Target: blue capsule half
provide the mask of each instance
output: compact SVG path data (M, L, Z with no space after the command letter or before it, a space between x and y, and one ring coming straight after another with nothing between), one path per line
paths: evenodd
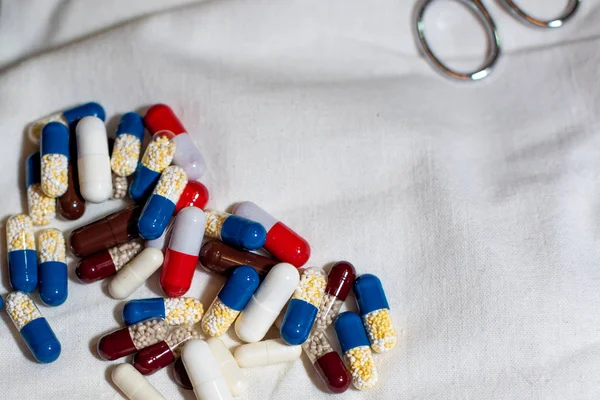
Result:
M134 174L133 179L129 187L129 194L132 199L137 202L145 201L152 193L154 188L160 179L161 173L150 169L140 163L139 163L135 173Z
M149 299L140 299L128 301L125 305L122 314L125 325L131 325L153 317L165 319L166 315L166 312L163 298L151 298Z
M90 102L72 108L67 110L62 113L68 123L70 127L74 128L74 125L81 119L88 116L93 116L98 118L104 121L106 117L105 111L101 105L95 102Z
M60 356L61 350L61 345L51 328L46 319L42 317L43 318L38 318L30 322L21 329L20 333L25 342L32 353L36 360L42 363L50 363L56 360Z
M39 152L32 153L27 159L26 166L26 189L32 185L41 183L41 157Z
M144 127L142 117L138 114L134 112L128 112L121 117L116 133L116 138L123 134L128 134L132 135L136 137L141 141L143 140L144 131Z
M20 291L26 293L30 293L35 290L38 283L38 270L37 251L28 249L30 250L13 250L8 253L9 275L9 280L12 287L15 291Z
M375 275L369 274L364 274L356 279L353 288L359 308L360 315L363 316L373 311L384 309L389 309L389 305L381 282Z
M39 292L42 302L49 306L58 306L64 303L68 296L68 287L67 266L65 263L56 261L50 261L39 264Z
M266 240L266 230L261 224L235 215L230 215L224 222L221 229L221 237L222 241L228 244L250 250L255 250L261 248L264 244Z
M176 205L170 200L160 195L152 194L146 203L140 215L138 222L138 230L141 237L147 240L151 240L159 238L166 228L175 210Z
M220 301L230 308L237 311L242 311L245 307L258 287L260 282L259 276L255 269L249 266L240 266L235 269L219 292L218 297Z
M291 299L286 310L280 329L281 338L289 345L299 345L305 342L308 338L313 325L317 317L318 309L312 304L300 299Z
M41 156L49 154L59 154L64 155L68 160L70 155L69 146L69 128L58 122L50 122L43 127L41 135Z
M334 323L334 327L342 352L343 353L356 347L365 346L369 347L370 343L363 325L361 317L355 313L350 311L339 314Z

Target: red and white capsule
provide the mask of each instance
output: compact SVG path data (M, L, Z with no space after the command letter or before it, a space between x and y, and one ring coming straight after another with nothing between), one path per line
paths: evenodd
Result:
M166 251L160 281L161 287L164 293L170 297L178 297L183 295L189 290L199 257L199 253L204 234L206 219L203 211L196 207L185 207L177 216L174 223L168 247Z
M298 268L304 265L308 260L310 256L310 247L307 241L287 226L273 217L253 202L246 201L237 204L234 209L233 214L259 223L264 227L267 232L266 241L263 247L267 250L275 257L283 262L289 263Z

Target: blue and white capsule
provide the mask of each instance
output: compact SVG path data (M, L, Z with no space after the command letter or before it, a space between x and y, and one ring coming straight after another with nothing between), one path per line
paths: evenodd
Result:
M32 219L28 216L24 214L17 214L8 219L6 225L9 276L10 284L14 290L30 293L35 289L38 283L38 263L35 242Z
M28 128L28 136L35 144L39 143L42 130L45 125L51 122L58 122L70 128L73 128L79 120L87 116L94 116L104 121L105 119L105 112L102 106L95 102L90 102L59 112L55 113L39 119L31 123Z
M142 117L138 114L134 112L130 112L123 115L117 128L116 135L111 158L111 168L114 174L121 177L125 177L134 173L138 164L144 132L144 127Z
M68 190L68 173L69 155L70 151L69 146L69 129L63 124L56 122L51 122L42 129L41 144L41 186L44 193L49 197L54 198L62 196Z
M41 232L38 239L39 249L39 292L42 302L49 306L57 306L62 304L68 298L68 282L66 258L66 249L64 236L58 229L50 228Z
M187 183L187 177L185 172L181 167L175 166L169 166L163 172L152 194L146 203L140 215L138 222L138 230L140 234L144 239L149 240L157 239L162 235L175 211L176 205Z
M354 291L363 323L371 344L371 348L378 353L382 353L393 349L397 341L397 336L392 322L390 309L381 281L375 275L369 274L364 274L355 280L354 287Z
M151 194L154 187L160 178L161 173L171 164L176 150L176 145L173 139L175 135L169 131L160 131L153 135L152 139L145 151L141 161L138 165L129 189L129 195L135 201L143 201Z
M202 328L205 333L212 337L217 337L223 335L234 322L239 314L246 306L259 285L260 281L258 274L255 269L249 266L240 266L235 269L228 279L207 311L202 320Z
M32 153L27 159L26 166L26 183L28 210L29 216L31 217L33 224L37 226L49 224L56 216L56 199L46 196L41 187L41 181L40 152Z
M123 309L123 319L126 325L131 325L150 318L161 318L165 320L167 324L171 326L188 325L193 325L201 321L203 313L203 305L199 300L191 297L180 297L176 298L154 298L133 300L126 303Z
M338 338L343 356L349 371L352 377L352 381L355 387L360 390L364 390L374 387L378 380L378 376L369 342L360 317L355 312L344 312L337 317L334 323L335 332Z
M281 337L288 345L299 345L305 342L308 338L317 316L318 310L323 299L325 289L327 285L327 277L324 271L320 268L306 268L302 274L298 285L289 303L283 318L280 330Z
M266 230L261 224L242 217L223 212L212 210L205 210L206 222L205 235L211 238L220 240L227 244L244 249L251 250L255 250L261 248L264 244L266 240Z
M59 356L61 352L61 345L47 321L41 314L36 305L28 295L20 291L16 291L9 294L6 298L6 310L15 326L19 332L33 355L38 362L45 363L50 363L56 360Z

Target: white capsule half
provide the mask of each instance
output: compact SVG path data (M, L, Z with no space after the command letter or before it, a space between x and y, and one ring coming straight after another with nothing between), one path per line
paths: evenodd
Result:
M245 342L257 342L263 339L265 335L274 322L285 305L294 292L299 282L299 274L296 268L290 264L286 263L279 263L272 268L237 319L235 325L235 330L238 337Z
M169 243L168 249L176 251L180 253L191 255L198 255L201 247L205 229L206 221L204 211L196 207L190 206L182 209L176 217Z
M113 277L108 287L110 295L116 299L124 299L128 297L152 275L163 264L163 254L160 249L152 248L146 248L140 253L124 267Z
M111 377L116 386L131 400L166 400L166 398L160 393L157 390L147 379L130 364L124 363L117 366L112 370Z
M247 368L265 366L291 362L299 358L303 348L299 345L289 346L281 339L271 339L254 343L250 343L239 346L234 353L234 357L240 367Z
M216 360L209 346L204 340L194 339L187 342L184 346L182 352L182 360L189 378L194 390L195 395L198 400L225 400L233 398L226 381L219 368Z
M248 382L244 375L244 373L237 363L234 357L220 338L210 338L206 340L219 366L219 368L225 379L231 392L232 396L237 397L242 396L247 390L249 386Z
M96 117L90 116L81 119L78 123L76 129L79 181L81 193L85 200L94 203L101 203L109 199L112 193L112 180L106 128L102 120Z

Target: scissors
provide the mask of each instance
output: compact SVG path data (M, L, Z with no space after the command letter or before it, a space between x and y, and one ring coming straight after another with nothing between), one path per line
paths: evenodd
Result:
M485 30L488 44L488 50L482 66L476 71L464 73L458 72L445 65L432 51L425 36L424 17L427 7L436 0L418 0L414 15L414 28L417 46L431 66L445 76L461 81L476 81L486 78L492 71L501 53L501 47L500 38L495 24L481 0L455 0L469 8L482 24ZM573 16L578 8L580 0L568 0L568 4L562 13L554 19L545 21L536 19L526 13L511 0L498 0L512 16L526 25L543 28L556 28L561 26Z

